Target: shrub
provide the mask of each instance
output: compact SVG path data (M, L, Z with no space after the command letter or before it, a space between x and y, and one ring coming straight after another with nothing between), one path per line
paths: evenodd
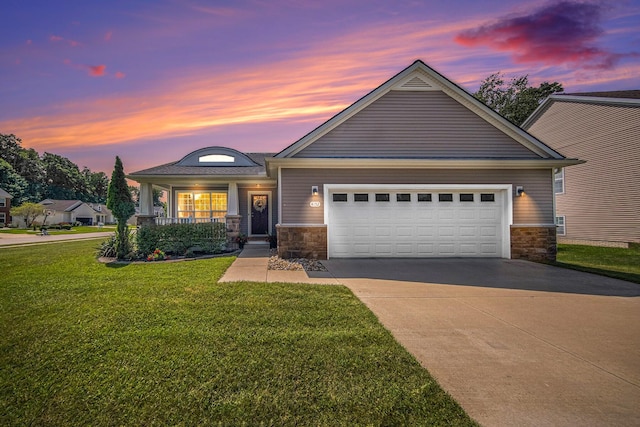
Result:
M98 255L103 257L107 257L111 258L116 257L116 239L115 235L111 235L108 239L102 242L98 250Z
M176 255L185 255L190 249L193 253L197 248L200 252L209 253L218 253L223 250L226 240L226 225L223 223L198 223L196 224L174 224L159 226L145 226L140 228L137 233L137 238L138 251L143 254L150 254L156 249Z

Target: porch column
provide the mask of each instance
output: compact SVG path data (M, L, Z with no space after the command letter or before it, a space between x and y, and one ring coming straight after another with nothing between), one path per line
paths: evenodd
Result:
M140 183L140 198L139 202L140 208L140 215L147 216L154 216L153 201L153 187L151 183Z
M227 211L227 215L235 216L239 214L239 205L238 190L237 183L231 181L228 185L228 189L227 204L228 202Z

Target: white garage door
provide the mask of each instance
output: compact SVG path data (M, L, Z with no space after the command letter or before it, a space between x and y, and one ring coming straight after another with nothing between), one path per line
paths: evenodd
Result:
M358 257L507 257L504 239L506 239L505 218L506 191L496 190L404 190L376 189L358 190L328 189L328 199L329 257L343 258Z

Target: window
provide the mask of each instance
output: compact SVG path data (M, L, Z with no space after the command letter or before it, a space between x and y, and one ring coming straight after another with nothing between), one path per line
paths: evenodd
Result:
M219 192L177 192L177 198L178 218L222 218L226 216L227 210L227 193Z
M432 194L428 193L418 193L418 202L431 202L432 200Z
M491 193L482 193L481 196L481 202L495 202L495 194Z
M376 193L375 198L376 202L388 202L390 201L390 197L388 193Z
M460 202L473 202L474 200L474 195L471 193L461 193L459 196L459 197Z
M197 159L201 163L212 163L210 162L219 163L235 163L235 158L231 156L227 155L219 154L211 154L207 155L201 156Z
M6 213L4 212L0 212L0 223L5 224L6 224Z
M398 193L400 194L396 194L396 201L399 202L410 202L411 200L411 195L408 193Z
M444 193L446 194L438 194L439 202L452 202L453 200L453 194L449 193Z
M0 207L6 207L6 198L2 197L0 197Z
M370 196L366 193L355 193L354 196L354 201L357 202L368 202L369 198L367 197Z
M345 193L335 193L337 194L333 194L333 201L336 202L347 202L347 194Z
M561 169L559 172L555 173L554 178L554 192L557 194L561 194L565 193L564 180L564 169Z
M557 234L562 236L566 235L565 216L556 216L556 218Z

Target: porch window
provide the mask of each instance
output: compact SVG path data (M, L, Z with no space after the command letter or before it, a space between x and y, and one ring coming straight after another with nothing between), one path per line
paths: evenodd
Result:
M177 214L178 218L225 218L227 211L227 193L223 192L177 192Z

